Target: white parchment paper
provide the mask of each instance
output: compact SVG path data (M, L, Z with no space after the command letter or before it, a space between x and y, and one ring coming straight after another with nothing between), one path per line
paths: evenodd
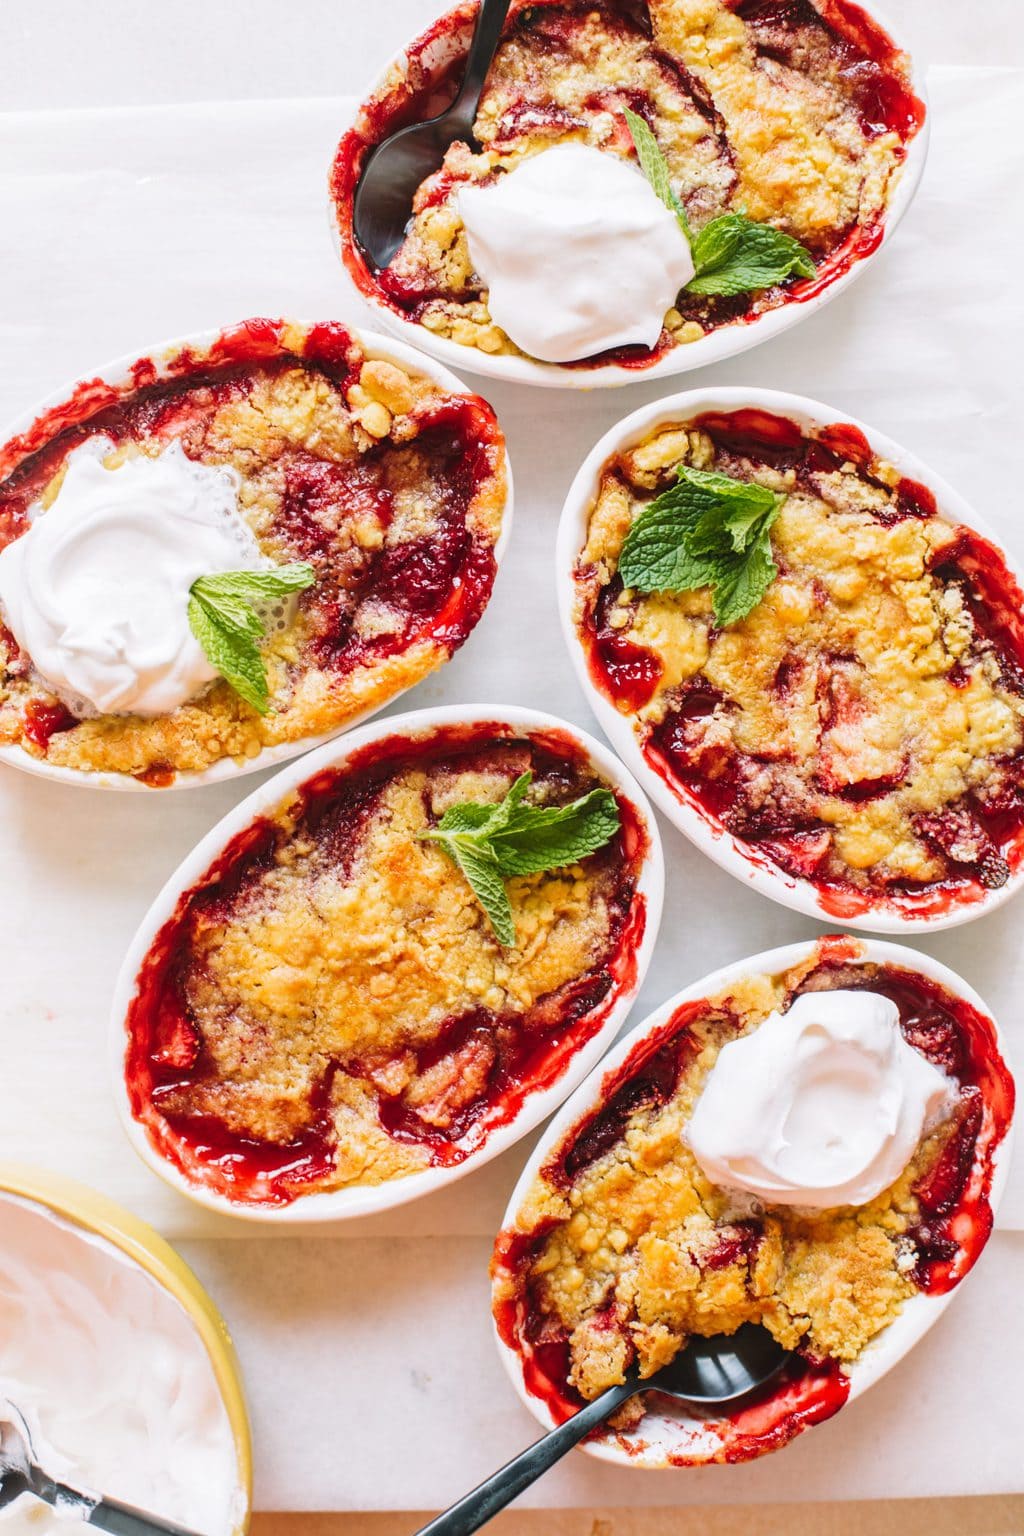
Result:
M528 1144L419 1205L299 1240L261 1233L192 1208L137 1163L114 1118L108 1086L107 1017L113 980L125 946L150 900L196 839L258 780L177 795L105 796L44 783L9 770L0 774L3 837L0 1154L72 1172L129 1205L187 1248L238 1332L257 1421L257 1502L264 1508L421 1508L442 1504L528 1440L533 1428L502 1377L488 1335L485 1270L488 1247ZM257 313L367 320L344 280L327 237L325 169L352 102L336 99L0 115L0 424L59 384L122 352ZM1023 314L1018 257L1024 245L1024 70L940 67L932 72L933 154L919 198L889 249L851 292L783 339L691 379L775 386L813 395L890 433L965 491L1011 547L1024 551L1017 469L1024 399L1018 356ZM1014 1377L1024 1370L1024 1333L1017 1296L1024 1239L1024 1167L1019 1159L995 1240L963 1297L920 1350L880 1388L791 1450L754 1467L652 1476L615 1472L579 1457L548 1479L534 1502L590 1505L961 1493L1024 1489ZM409 697L409 706L455 701L533 704L595 729L564 654L552 597L551 552L560 503L582 455L619 416L675 386L639 384L619 392L557 395L481 385L502 417L516 470L517 508L513 542L486 619L453 663ZM670 880L661 943L633 1021L686 982L725 961L823 929L739 886L663 823ZM1022 899L981 921L923 943L979 989L1024 1057Z

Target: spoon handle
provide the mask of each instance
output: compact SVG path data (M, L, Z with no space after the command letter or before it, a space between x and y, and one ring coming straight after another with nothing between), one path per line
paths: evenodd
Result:
M104 1498L97 1503L86 1517L87 1524L116 1536L197 1536L194 1532L173 1522L154 1516L113 1500Z
M421 1529L416 1536L469 1536L487 1522L641 1388L636 1380L628 1380L623 1384L612 1387L521 1453L457 1503Z
M450 112L466 119L468 127L472 125L490 66L499 42L503 25L512 0L482 0L474 34L470 46L462 82Z
M44 1474L40 1474L33 1479L32 1492L46 1503L60 1510L74 1510L85 1523L116 1536L196 1536L193 1532L175 1523L143 1512L135 1508L107 1498L100 1498L56 1481Z

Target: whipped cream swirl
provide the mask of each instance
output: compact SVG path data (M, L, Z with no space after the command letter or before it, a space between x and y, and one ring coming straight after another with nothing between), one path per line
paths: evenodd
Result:
M0 1393L26 1417L37 1457L46 1470L83 1491L97 1490L210 1536L229 1536L245 1510L233 1433L209 1355L188 1314L162 1286L113 1245L32 1202L0 1194ZM0 1512L1 1536L58 1536L74 1517L24 1496Z
M527 354L544 362L569 362L633 343L653 349L662 331L665 315L695 271L689 245L673 213L663 205L639 169L619 156L577 143L563 143L530 157L489 185L463 187L458 194L458 209L466 229L472 265L488 289L488 307L492 320Z
M6 623L40 675L76 714L125 713L154 717L170 713L198 693L218 675L191 631L188 618L189 590L199 576L264 565L254 537L237 509L238 476L232 469L193 462L175 441L157 457L133 456L111 470L101 461L114 447L107 438L93 438L69 456L65 476L52 506L35 514L27 531L0 552L0 610Z
M723 1046L683 1135L704 1172L718 1186L748 1192L768 1204L821 1209L867 1203L898 1180L925 1134L949 1112L957 1089L950 1078L907 1043L900 1029L898 1010L890 999L869 991L839 990L801 994L786 1013L772 1013L755 1031Z

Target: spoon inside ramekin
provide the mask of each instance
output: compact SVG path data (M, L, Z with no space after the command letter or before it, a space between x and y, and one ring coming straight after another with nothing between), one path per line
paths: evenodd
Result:
M525 1450L451 1508L421 1529L417 1536L466 1536L480 1528L590 1433L639 1392L654 1391L691 1406L714 1407L737 1404L775 1377L791 1356L762 1325L747 1322L734 1333L693 1338L672 1362L651 1377L642 1380L635 1364L626 1371L623 1382L607 1389L582 1409Z
M473 126L486 78L499 42L511 0L482 0L461 84L454 102L439 116L404 127L375 147L368 157L355 192L353 207L354 231L359 244L379 269L390 263L402 243L411 214L414 195L422 183L439 168L450 145L460 139L473 139Z

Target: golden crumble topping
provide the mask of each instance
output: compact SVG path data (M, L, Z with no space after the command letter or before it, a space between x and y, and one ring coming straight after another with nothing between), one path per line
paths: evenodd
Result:
M603 1102L567 1134L532 1187L495 1253L495 1315L515 1316L519 1347L565 1343L566 1387L588 1400L618 1382L635 1363L645 1379L670 1362L692 1335L730 1334L746 1322L764 1325L782 1345L811 1360L854 1361L923 1284L918 1243L923 1216L919 1190L960 1136L972 1090L969 1086L947 1120L926 1136L898 1181L867 1205L815 1212L763 1205L753 1197L717 1187L704 1175L682 1135L722 1045L754 1030L774 1010L787 1007L798 992L860 986L884 991L898 1001L905 1034L936 1004L930 992L916 998L914 973L873 965L831 962L824 947L798 966L779 975L755 974L720 994L680 1008L666 1027L637 1047L624 1068L605 1084ZM923 1031L917 1047L929 1054L939 1035ZM643 1403L628 1409L620 1428L642 1417Z
M151 1092L160 1117L182 1131L214 1120L224 1135L288 1150L314 1135L329 1151L312 1184L321 1189L380 1182L429 1166L438 1155L455 1162L480 1140L480 1123L576 1029L581 1043L598 1026L601 1002L613 995L616 958L633 900L638 856L627 855L621 835L578 865L507 882L516 930L515 946L502 948L464 876L435 842L420 839L452 805L468 800L497 804L521 772L534 772L530 798L541 804L563 804L599 783L591 770L523 742L490 740L476 746L418 752L399 741L403 754L364 771L349 771L282 808L264 830L257 855L248 854L209 892L198 890L183 911L158 1003L145 996L133 1027L141 1038L152 1028L149 1070L168 1055L166 1007L177 1021L169 1035L190 1040L184 1074L180 1048L170 1047L175 1072Z
M864 440L803 436L790 426L786 447L743 435L740 414L664 427L605 466L577 569L576 618L596 682L631 720L650 762L734 833L795 874L870 890L955 879L995 886L1005 881L1013 851L999 846L1007 814L1017 806L1024 709L1020 666L999 632L1001 606L1020 602L998 550L937 513L926 492L871 455ZM647 594L625 589L616 574L618 556L634 518L672 480L680 463L758 482L786 496L770 537L779 575L747 618L724 629L715 627L709 590Z
M71 432L62 415L52 439L19 456L0 486L0 540L17 537L37 510L43 516L60 488L69 452L87 436L112 437L108 469L135 454L159 455L175 438L194 461L233 468L240 478L239 507L263 553L279 564L302 558L315 566L316 581L264 643L263 653L271 694L271 712L261 717L222 680L165 717L78 716L57 700L0 624L0 738L62 767L127 774L158 783L228 758L241 762L273 747L333 731L417 681L446 659L477 621L489 595L506 494L503 441L491 410L474 397L449 397L432 382L386 361L366 359L341 326L279 327L274 347L240 363L224 363L213 350L162 381L125 392L119 402L85 417ZM309 339L329 332L332 351L325 361Z
M487 292L472 265L456 198L461 184L491 181L558 142L579 141L629 158L634 151L623 113L626 107L641 113L652 126L693 230L724 212L741 210L754 220L770 223L803 242L824 266L862 232L869 245L883 219L922 109L910 92L906 62L879 32L852 39L825 0L819 10L807 0L737 6L724 0L650 0L648 21L617 0L551 0L515 6L484 90L474 128L476 148L459 141L417 194L409 235L386 271L370 277L356 252L347 258L358 280L437 334L492 354L519 350L489 316ZM719 325L786 302L784 287L737 299L699 299L684 292L668 315L656 352L696 340ZM386 135L388 90L407 113L407 90L391 82L366 115L368 143ZM344 204L355 184L348 158L356 149L345 141L334 173L335 197Z

